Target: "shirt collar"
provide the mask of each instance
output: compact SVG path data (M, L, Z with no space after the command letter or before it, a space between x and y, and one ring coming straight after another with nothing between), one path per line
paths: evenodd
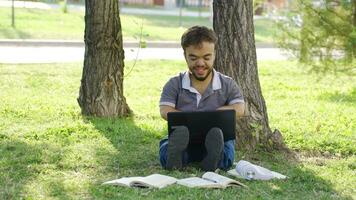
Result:
M212 90L217 90L221 89L221 80L220 80L218 72L217 73L215 69L213 69L213 73L212 86ZM189 75L189 71L187 71L186 73L185 71L182 81L182 88L185 89L190 90L192 89L191 85L191 81Z

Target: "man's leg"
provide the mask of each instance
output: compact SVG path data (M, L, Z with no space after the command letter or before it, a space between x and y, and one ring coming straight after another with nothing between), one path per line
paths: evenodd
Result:
M178 169L182 168L183 164L189 162L186 160L188 160L187 156L183 156L185 153L185 151L189 142L189 132L186 126L180 126L175 129L170 135L168 139L163 139L160 143L160 161L162 166L167 169L171 169L175 168Z
M208 171L214 171L217 167L219 162L223 157L223 149L224 147L223 134L220 128L211 128L207 134L205 141L205 146L207 153L207 154L201 163L203 170Z
M225 170L229 169L232 165L234 161L235 144L235 140L229 140L224 143L223 156L223 157L219 162L218 167L221 169Z

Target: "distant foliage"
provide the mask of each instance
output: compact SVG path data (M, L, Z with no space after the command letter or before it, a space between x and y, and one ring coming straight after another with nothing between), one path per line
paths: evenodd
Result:
M253 0L253 7L254 13L257 9L262 7L264 2L263 0Z
M356 53L356 0L324 0L320 1L302 0L297 0L289 15L282 18L278 24L279 29L278 36L278 43L281 47L292 51L299 59L299 61L307 66L312 66L311 70L319 73L334 72L356 73L355 61Z

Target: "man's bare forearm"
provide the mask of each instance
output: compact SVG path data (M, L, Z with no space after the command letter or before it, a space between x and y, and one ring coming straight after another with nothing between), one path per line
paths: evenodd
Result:
M167 106L164 105L160 106L160 113L162 118L166 120L167 120L167 114L170 112L180 112L180 111L170 106Z
M244 116L244 103L240 103L236 104L223 106L217 109L218 110L235 110L236 114L236 119L238 119Z

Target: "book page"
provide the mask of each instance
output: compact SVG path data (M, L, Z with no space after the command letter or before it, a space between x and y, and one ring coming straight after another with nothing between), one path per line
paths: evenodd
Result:
M169 176L158 174L154 174L150 175L141 179L132 181L130 184L130 186L137 187L149 187L162 188L175 183L177 182L177 179Z
M235 180L218 174L213 172L207 172L201 177L208 180L213 181L220 184L226 186L224 187L235 185L245 186L245 185Z
M103 185L114 185L125 186L130 187L130 184L132 181L141 179L144 177L122 177L124 178L117 179L110 181L104 182Z
M195 187L200 188L225 188L221 184L211 181L197 177L191 177L189 178L181 179L177 181L177 184L193 188Z

